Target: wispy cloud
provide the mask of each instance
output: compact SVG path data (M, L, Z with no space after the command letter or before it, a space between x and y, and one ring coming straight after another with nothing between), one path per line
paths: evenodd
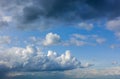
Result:
M11 43L11 39L10 36L0 36L0 44L7 44Z
M89 45L93 46L97 44L102 44L106 42L106 39L103 37L97 36L99 35L93 35L92 33L92 35L78 34L72 34L70 38L67 42L64 42L64 45L73 45L80 46Z
M77 27L81 29L83 29L88 30L88 31L93 29L94 25L90 23L80 22L82 23L79 23Z

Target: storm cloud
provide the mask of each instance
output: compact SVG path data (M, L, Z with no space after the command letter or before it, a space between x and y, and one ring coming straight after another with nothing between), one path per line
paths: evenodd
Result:
M115 18L120 16L120 8L119 10L120 4L119 6L120 2L119 0L99 0L101 1L94 0L90 1L92 0L14 0L10 1L6 0L1 0L0 2L1 10L0 12L3 12L5 15L9 10L9 16L11 16L16 20L14 20L17 27L24 29L43 29L47 29L51 27L60 26L66 24L73 25L78 22L89 20L96 20L94 19L100 20L101 18L105 18L110 19ZM9 5L8 3L9 1Z

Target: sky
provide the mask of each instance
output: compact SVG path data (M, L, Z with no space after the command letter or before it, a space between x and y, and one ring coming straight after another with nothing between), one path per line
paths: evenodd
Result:
M66 79L69 75L69 79L74 79L86 77L84 78L91 78L90 74L91 75L98 78L100 76L109 76L114 75L119 78L120 72L120 15L120 0L63 0L10 0L12 1L6 0L0 0L0 79L4 79L8 77L17 79L16 77L17 75L19 79L21 75L28 76L36 74L35 77L40 77L38 73L43 76L40 78L46 78L46 76L41 74L46 73L47 77L51 76L52 79L56 73L56 78L64 74L65 76L60 79ZM70 73L78 73L78 72L82 75L74 74ZM47 72L51 72L50 76ZM107 72L110 74L103 74ZM86 75L87 73L88 71L88 75Z

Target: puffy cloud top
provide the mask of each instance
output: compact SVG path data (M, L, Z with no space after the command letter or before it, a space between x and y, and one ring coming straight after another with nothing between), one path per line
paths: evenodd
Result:
M80 61L78 61L75 57L71 56L70 51L68 50L63 54L60 55L53 51L49 50L47 54L42 53L41 51L31 46L27 46L26 48L14 47L8 49L4 49L0 51L0 70L3 70L3 68L8 70L15 71L13 70L18 71L53 71L66 70L70 70L72 69L81 67L81 65Z
M58 34L48 33L45 38L44 42L43 43L45 46L57 44L60 42L60 36Z

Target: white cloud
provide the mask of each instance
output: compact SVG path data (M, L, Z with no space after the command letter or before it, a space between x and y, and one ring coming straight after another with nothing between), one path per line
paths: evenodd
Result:
M57 34L52 33L48 33L46 36L44 42L43 40L43 44L46 46L53 45L60 43L60 36Z
M120 32L116 32L115 34L116 38L117 36L120 41Z
M13 21L12 20L12 17L10 16L6 16L2 14L0 14L0 27L2 27L2 28L6 26L8 26L9 22ZM0 11L0 13L1 13L1 12Z
M111 67L109 68L105 68L101 69L103 68L99 69L83 69L85 70L78 69L67 71L66 70L65 74L71 77L75 77L73 78L75 79L79 78L77 79L82 78L88 78L95 79L93 78L97 79L95 78L100 79L106 78L104 79L110 79L117 78L115 77L120 75L120 67ZM119 77L118 76L118 78L119 78Z
M111 20L106 23L108 29L114 31L120 31L120 19L113 19L115 20Z
M12 41L11 40L9 36L0 36L0 44L8 44Z
M120 48L120 44L113 44L109 46L111 47L109 48L115 49L116 48Z
M92 66L95 65L90 63L86 63L82 65L81 64L81 68L87 68Z
M120 67L111 67L107 68L93 69L88 68L84 69L78 69L70 70L62 72L11 72L7 74L7 76L12 78L16 78L25 77L23 76L27 77L25 76L31 76L33 79L36 78L40 77L46 79L51 78L51 79L55 78L60 79L119 79L120 77Z
M87 44L85 41L79 40L75 38L71 38L70 40L70 44L78 46L82 46Z
M3 16L2 19L2 21L9 22L13 21L12 20L12 17L10 16Z
M81 66L81 62L76 59L75 57L71 56L71 54L69 50L68 50L63 54L60 55L53 51L49 50L47 54L41 53L43 52L34 47L30 46L26 46L26 48L16 47L14 47L6 49L1 49L0 52L0 68L8 69L9 70L13 70L20 71L18 70L29 71L49 71L64 70L69 70L77 68L80 68ZM3 69L0 69L1 70Z
M91 30L93 29L93 24L84 22L82 22L78 24L78 26L80 29Z
M116 18L118 19L111 20L106 23L107 29L112 31L116 34L114 35L120 39L120 18Z
M82 46L87 45L92 45L93 46L97 44L102 44L107 41L106 40L106 39L97 35L90 35L76 34L72 34L70 39L66 42L63 44L67 46L70 45Z
M101 44L105 42L107 40L104 38L97 38L96 41L97 43Z
M84 35L80 34L74 34L71 36L78 38L82 40L86 40L88 37Z

